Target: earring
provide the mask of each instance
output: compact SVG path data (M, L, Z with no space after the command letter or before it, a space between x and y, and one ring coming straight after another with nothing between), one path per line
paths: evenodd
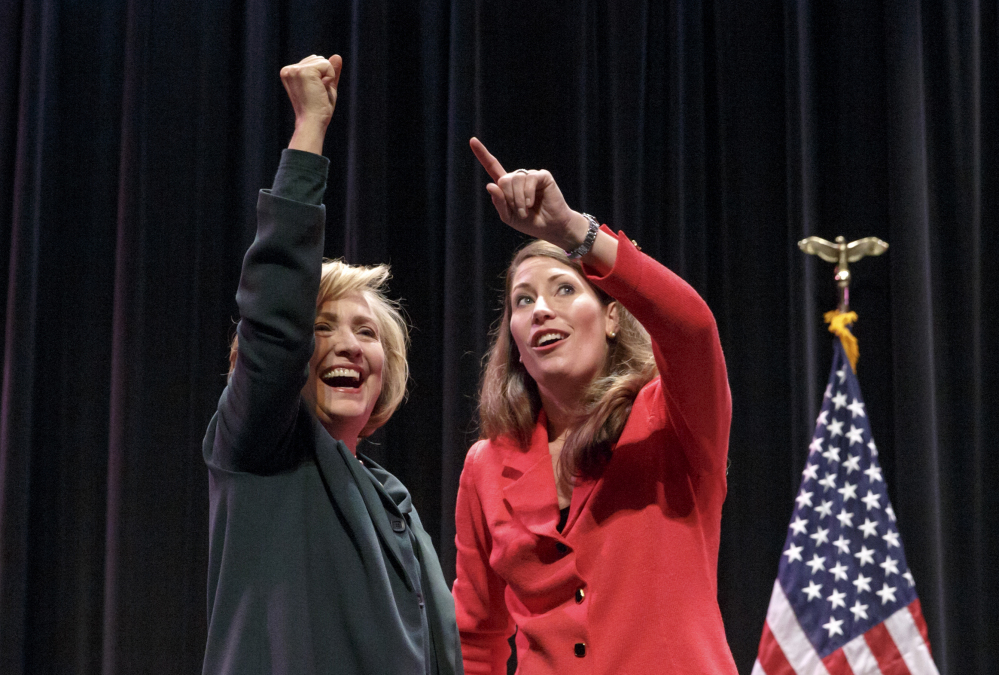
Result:
M608 338L612 340L615 339L617 334L616 331L613 331L608 334Z

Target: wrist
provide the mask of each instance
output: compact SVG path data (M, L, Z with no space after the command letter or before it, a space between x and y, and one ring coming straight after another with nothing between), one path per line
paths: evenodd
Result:
M568 242L570 246L564 249L570 259L578 259L589 254L599 231L599 224L593 216L572 212L576 215L571 229L566 230L572 232Z
M578 247L583 242L586 237L589 226L589 222L583 214L574 210L570 210L563 231L564 232L561 243L561 247L566 250L572 250Z
M323 148L327 124L315 119L303 120L300 119L296 121L295 130L288 146L289 148L309 152L320 155L323 155Z
M618 239L604 231L599 231L589 252L580 258L580 262L595 271L598 276L607 276L613 268L616 260L618 248Z
M306 108L296 112L295 125L296 129L300 127L309 127L325 131L331 120L333 113L332 109L325 109L320 106L314 109Z

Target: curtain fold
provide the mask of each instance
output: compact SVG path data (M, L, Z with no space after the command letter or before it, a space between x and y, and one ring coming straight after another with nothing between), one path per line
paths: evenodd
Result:
M585 1L570 10L525 0L231 1L25 0L0 4L0 295L4 300L0 397L0 673L187 673L199 671L206 629L207 479L199 444L223 386L241 260L254 235L256 191L269 185L294 123L277 71L307 55L340 53L346 62L328 141L327 256L393 265L392 287L413 323L410 399L364 449L407 483L448 575L454 575L454 502L465 451L477 437L475 398L481 364L497 316L502 272L522 237L498 222L484 188L488 180L467 147L478 136L507 167L551 169L571 205L624 232L695 286L716 313L735 405L717 587L728 637L741 672L751 669L832 349L821 315L837 303L832 266L797 251L799 238L879 236L892 246L885 255L851 265L861 358L857 369L940 672L981 675L999 670L999 586L993 564L999 553L999 460L989 446L999 430L999 368L995 350L999 190L997 13L995 4L888 0L873 3Z
M0 647L0 667L19 673L29 662L26 657L27 637L24 627L32 621L29 597L31 582L27 575L32 561L33 530L29 515L38 509L32 498L34 464L31 449L36 439L34 424L38 376L36 343L38 314L41 234L38 224L43 203L46 118L51 119L50 107L53 95L52 46L30 42L30 35L53 29L55 8L51 4L21 8L20 37L9 42L24 48L6 59L20 67L8 71L18 79L6 87L16 105L5 106L8 115L4 137L12 139L7 148L16 159L5 176L10 195L9 255L6 265L8 276L4 338L4 362L0 417L0 523L0 601L4 604L0 625L4 638Z

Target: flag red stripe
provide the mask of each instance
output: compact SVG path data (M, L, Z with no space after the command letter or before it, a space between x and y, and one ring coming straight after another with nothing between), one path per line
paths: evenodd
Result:
M825 657L822 660L830 674L837 675L854 675L854 671L851 668L842 649L838 649Z
M882 623L873 627L864 634L864 638L874 656L883 675L912 675L886 627Z
M919 632L922 637L927 649L932 657L932 653L930 643L928 636L928 629L921 608L920 600L917 598L910 604L908 608L911 615Z
M788 661L772 633L770 629L769 624L765 622L759 648L758 657L760 664L767 675L795 675L795 671Z

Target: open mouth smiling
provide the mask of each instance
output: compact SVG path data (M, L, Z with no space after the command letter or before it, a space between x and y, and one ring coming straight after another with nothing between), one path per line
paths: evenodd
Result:
M533 340L533 346L537 349L553 346L568 337L568 334L555 330L548 330L537 333Z
M327 369L320 374L320 379L327 385L336 388L349 388L354 389L359 388L363 381L362 373L357 369L340 366Z

